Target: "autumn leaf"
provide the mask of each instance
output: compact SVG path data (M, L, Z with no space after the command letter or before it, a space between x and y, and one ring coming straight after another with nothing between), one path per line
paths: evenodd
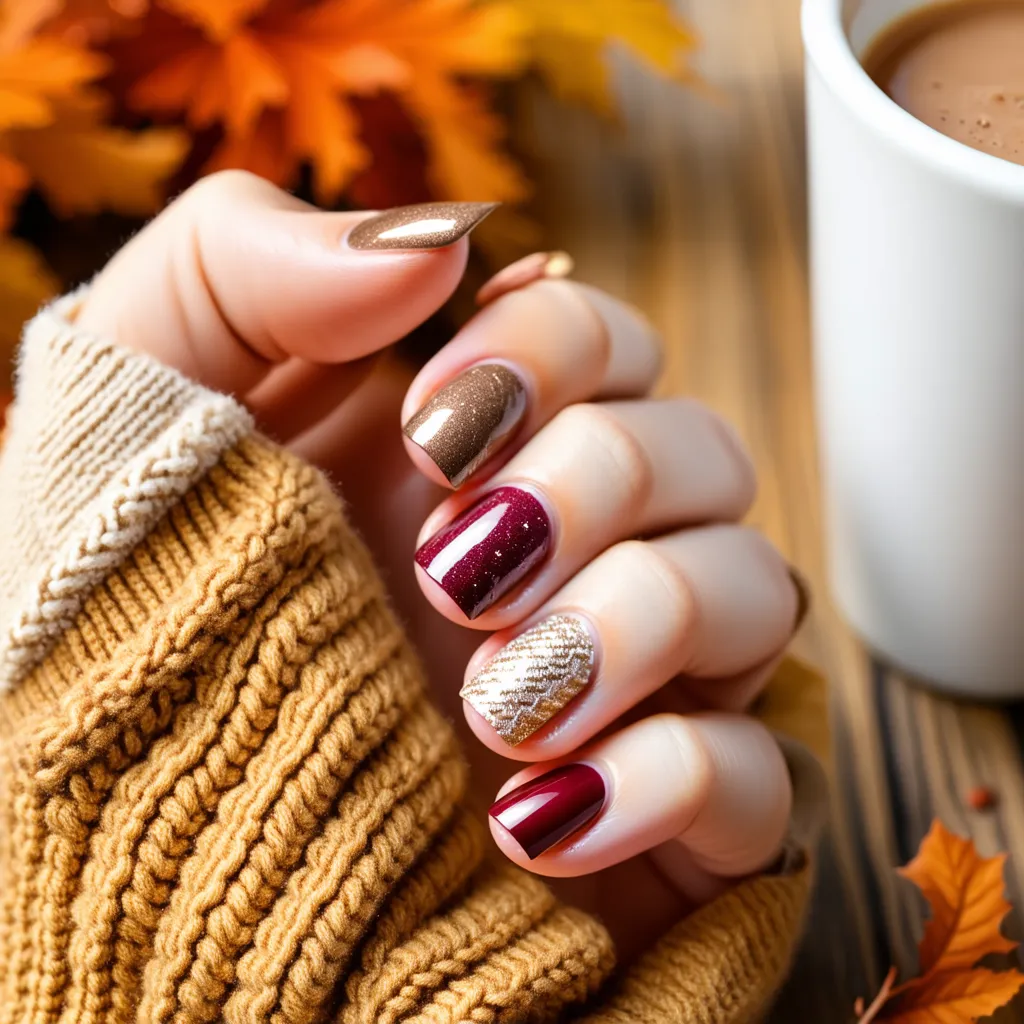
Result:
M163 5L187 18L187 25L155 9L145 21L141 34L126 46L126 58L140 69L126 96L133 109L165 119L183 115L196 129L218 125L225 135L208 168L239 166L273 172L274 179L286 184L307 163L312 169L315 195L323 204L331 204L372 161L355 101L386 93L399 97L424 139L432 182L441 196L514 200L526 193L525 179L503 149L504 130L499 119L482 104L467 78L508 76L525 66L525 22L509 0L496 0L483 4L468 0L326 0L317 4L253 3L242 0L174 0Z
M16 49L0 52L0 131L18 127L35 128L52 124L56 118L55 101L72 97L85 85L102 74L108 65L104 58L83 48L48 39L31 39Z
M1011 953L1018 945L1001 935L1001 923L1012 908L1004 896L1005 855L982 859L970 840L955 836L936 820L921 844L917 856L899 873L919 888L932 910L919 945L919 976L895 986L895 970L890 971L879 993L866 1011L858 999L859 1024L877 1020L903 1024L970 1024L1007 1004L1024 986L1024 975L1015 969L999 972L974 966L987 955Z
M1004 897L1003 886L1004 855L983 859L977 853L972 842L952 834L936 819L921 845L918 855L899 873L919 888L930 906L932 915L925 928L919 948L919 972L924 975L970 967L989 953L1006 953L1015 949L1017 944L1003 937L1000 931L1001 923L1012 908Z
M975 968L930 976L906 990L895 999L891 1012L883 1014L877 1019L902 1024L933 1024L958 1021L971 1022L990 1015L1010 1001L1024 985L1024 976L1016 971L997 972L981 968Z
M0 355L4 369L0 382L0 391L8 385L12 353L18 342L23 323L33 316L41 304L59 291L59 283L36 250L29 244L19 239L5 237L0 239Z
M696 36L675 14L671 3L666 0L515 0L516 5L529 20L533 29L533 54L538 68L556 94L567 100L584 103L602 113L610 113L615 109L611 93L608 57L611 44L618 43L665 76L683 81L694 78L685 60L696 46Z
M77 213L94 213L106 208L127 215L144 215L160 208L165 180L179 165L189 146L185 132L170 128L131 132L104 124L107 102L97 94L84 94L56 105L54 123L38 130L10 132L6 140L10 154L26 171L57 213L64 216Z
M0 51L10 51L21 46L34 35L41 25L48 21L62 9L62 0L0 0Z
M194 22L205 30L212 39L225 40L250 17L267 6L268 0L161 0L163 7Z

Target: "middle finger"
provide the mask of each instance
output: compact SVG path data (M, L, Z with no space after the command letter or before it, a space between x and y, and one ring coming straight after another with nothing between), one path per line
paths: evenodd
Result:
M417 574L426 596L446 617L484 629L501 629L529 614L584 565L609 546L624 538L699 522L728 521L743 517L754 496L754 475L750 462L727 425L702 405L683 399L570 406L556 417L493 479L482 494L456 496L443 503L425 523L416 556Z

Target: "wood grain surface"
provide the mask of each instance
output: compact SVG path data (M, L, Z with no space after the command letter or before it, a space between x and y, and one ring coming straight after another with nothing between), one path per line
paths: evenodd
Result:
M541 182L541 212L552 242L576 256L579 278L602 286L642 307L668 338L668 363L662 390L701 398L736 422L757 460L763 485L752 518L812 580L817 605L797 642L799 651L823 668L832 683L834 800L809 930L790 981L770 1020L776 1022L852 1022L855 997L873 995L889 964L913 973L923 907L913 889L892 870L911 857L934 815L975 842L985 854L1009 849L1008 894L1015 906L1024 907L1024 774L1020 758L1024 713L941 699L874 660L828 604L810 376L802 78L798 0L681 0L679 7L704 37L699 66L711 88L703 95L677 89L632 67L623 69L624 123L616 129L527 102L523 117ZM993 788L999 804L988 812L969 810L965 795L979 783ZM1024 998L992 1020L1024 1022ZM1006 930L1020 939L1020 921L1012 915Z

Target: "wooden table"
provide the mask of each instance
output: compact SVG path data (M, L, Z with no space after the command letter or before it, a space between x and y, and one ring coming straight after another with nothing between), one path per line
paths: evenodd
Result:
M763 488L752 517L809 577L817 592L817 605L798 642L798 650L823 668L832 683L835 782L831 828L822 855L817 894L807 939L772 1022L852 1022L855 997L874 994L889 964L913 973L922 907L914 889L892 870L910 858L935 814L957 833L972 836L984 854L1009 849L1008 890L1014 905L1024 908L1024 775L1021 764L1022 713L937 698L874 660L827 602L810 378L802 78L798 0L685 0L679 6L704 37L700 68L723 95L716 100L691 94L630 68L622 75L627 117L621 132L531 105L528 137L537 140L543 221L552 227L550 241L575 254L579 275L645 308L669 339L664 391L699 396L737 423L759 463ZM976 784L991 786L1000 799L997 808L982 813L967 808L964 795ZM1024 999L994 1020L1024 1022ZM1011 919L1007 931L1019 939L1019 921Z

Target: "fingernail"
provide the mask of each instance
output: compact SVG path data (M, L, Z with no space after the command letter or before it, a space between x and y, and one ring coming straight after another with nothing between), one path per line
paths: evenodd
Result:
M461 696L490 723L501 738L510 746L518 745L535 733L573 700L589 682L595 663L595 647L589 631L579 617L560 614L548 617L508 643L462 688Z
M511 836L532 860L589 823L600 813L606 798L605 785L600 773L589 765L576 763L558 768L515 789L491 806L489 813Z
M807 616L811 603L811 593L809 585L803 575L794 566L789 566L788 571L797 593L797 611L794 626L794 632L800 628Z
M361 222L352 229L347 240L350 247L359 250L410 250L439 248L451 245L467 234L500 204L472 202L437 202L394 208Z
M504 268L497 273L480 288L476 296L477 305L484 306L507 293L527 286L535 281L543 279L558 279L568 277L574 269L574 262L570 254L560 251L531 254Z
M491 492L424 544L415 555L416 562L448 595L470 619L474 619L512 589L548 552L551 541L551 523L540 502L528 492L517 487L507 486Z
M454 488L459 486L510 439L526 410L526 390L518 376L502 364L484 364L468 369L438 391L404 426L404 433L428 455Z

